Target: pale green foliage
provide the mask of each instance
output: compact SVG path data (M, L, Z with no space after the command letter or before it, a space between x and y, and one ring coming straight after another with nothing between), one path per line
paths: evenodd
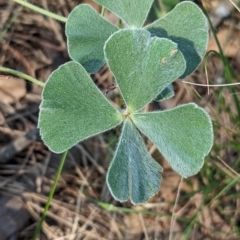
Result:
M120 201L125 201L130 199L133 204L139 204L145 202L158 191L161 179L162 168L149 154L140 135L139 131L146 135L157 147L176 172L185 177L191 176L197 173L203 165L205 156L209 153L213 143L213 134L212 125L209 117L205 111L192 103L176 107L175 109L160 112L138 113L142 108L154 99L160 101L175 95L171 83L179 77L183 77L195 70L204 56L208 39L208 30L205 16L197 6L190 2L182 2L165 17L143 29L134 29L120 30L104 19L92 7L85 5L80 5L73 10L68 19L66 29L70 56L77 62L70 62L62 66L51 74L43 90L43 101L40 107L39 128L43 140L52 151L59 153L68 149L84 139L113 128L124 122L120 139L113 159L110 165L107 177L108 185L114 197ZM153 0L95 0L114 12L132 27L141 27L145 20ZM111 104L107 100L94 84L86 70L90 73L97 71L106 61L115 78L126 106L124 110L119 111Z
M197 173L203 165L205 156L209 153L213 143L213 133L211 120L208 115L203 109L198 107L196 104L190 103L191 104L182 105L170 110L160 112L142 113L133 114L133 121L139 129L142 132L152 141L170 164L174 170L184 177L188 177Z
M112 193L116 199L122 202L130 199L133 204L139 204L145 202L159 190L160 186L160 182L161 178L160 173L162 170L161 166L150 156L141 137L131 120L126 120L123 126L121 137L119 141L118 146L116 150L115 155L110 165L108 173L107 178L108 185Z
M168 85L162 92L160 92L154 100L156 101L160 101L168 99L174 96L175 95L172 84Z
M66 32L68 47L69 54L73 60L78 62L82 64L89 73L95 73L102 67L105 62L104 56L103 49L104 44L111 34L119 29L113 25L104 18L98 13L89 5L81 4L72 11L68 17L66 25Z
M169 13L164 17L163 17L144 28L151 32L152 36L167 38L178 44L178 48L183 54L187 64L186 70L181 77L181 79L192 73L198 66L202 60L205 54L207 46L208 40L208 27L207 20L205 16L201 10L197 5L189 1L185 1L180 3Z
M177 45L170 40L159 38L151 38L150 34L148 31L141 29L136 29L132 30L128 29L126 30L120 30L112 35L107 41L104 49L107 62L111 70L115 77L126 104L131 111L139 110L151 101L167 86L179 77L185 70L186 65L182 53L177 49Z
M44 88L42 95L43 100L40 107L39 125L40 133L45 144L54 152L58 153L63 152L73 146L80 141L97 134L108 130L116 126L122 122L122 118L120 112L113 107L106 99L94 84L90 77L82 66L75 62L69 62L60 67L51 74Z
M104 6L113 12L117 15L123 20L131 27L142 27L142 26L146 19L151 6L154 0L113 0L115 1L109 0L93 0L96 2L103 6Z

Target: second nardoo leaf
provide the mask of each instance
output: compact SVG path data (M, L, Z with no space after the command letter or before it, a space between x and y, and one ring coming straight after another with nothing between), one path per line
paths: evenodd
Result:
M131 27L136 27L134 28L142 27L146 19L151 7L154 0L94 0L94 1L103 6L107 8L118 16L124 21Z
M90 6L85 4L81 4L73 9L73 10L68 17L66 25L66 32L68 47L69 54L73 60L82 64L85 68L87 72L92 73L96 72L103 66L105 62L103 50L104 45L106 41L112 33L118 31L118 28L112 24L104 18Z
M189 1L184 1L184 2L177 4L175 8L165 16L144 28L150 32L152 36L156 36L162 38L167 38L178 44L178 48L183 54L186 61L187 66L185 71L181 78L183 78L195 71L205 55L209 38L208 33L208 23L206 17L200 8L195 4Z

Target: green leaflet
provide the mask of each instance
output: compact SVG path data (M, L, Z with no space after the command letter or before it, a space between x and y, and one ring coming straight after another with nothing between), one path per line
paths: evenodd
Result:
M178 44L178 48L183 54L186 61L187 66L185 71L181 78L183 78L192 73L198 66L201 62L205 54L207 46L209 36L208 35L208 25L207 20L204 14L199 7L195 4L189 1L185 1L180 3L169 13L164 17L160 19L145 27L145 29L151 32L151 36L156 36L162 38L167 38Z
M136 29L132 30L128 29L129 30L121 30L113 34L106 43L104 49L106 60L117 81L120 91L128 108L132 111L136 111L142 108L151 101L166 87L180 76L181 76L185 69L185 61L181 52L177 50L177 45L168 39L151 38L150 33L148 31L141 29Z
M172 84L171 84L167 86L164 90L160 92L154 100L159 102L173 97L175 95Z
M113 0L115 1L107 0L94 0L94 1L103 6L107 8L116 14L130 26L135 28L142 27L146 19L151 6L154 0Z
M120 140L113 159L110 165L107 176L107 182L113 196L118 200L122 202L130 199L133 204L141 204L149 200L149 198L157 193L160 187L161 176L160 173L162 170L161 166L150 156L140 135L130 120L129 119L124 122L124 124Z
M75 62L69 62L60 67L51 74L44 88L42 95L42 102L40 106L39 127L42 138L46 145L54 152L58 153L66 151L77 143L96 134L106 131L116 126L122 122L122 116L107 100L95 85L90 77L82 66Z
M94 10L90 5L80 4L71 12L67 20L66 27L66 34L67 38L69 55L73 60L78 62L82 64L89 73L95 73L102 67L105 62L103 50L103 47L106 41L112 33L116 32L119 29L113 25L104 18Z
M153 142L169 163L175 171L185 178L194 175L200 170L203 165L205 156L208 154L213 144L213 132L211 120L206 112L195 104L191 103L189 104L179 106L174 109L160 112L142 113L134 113L132 118L138 129L142 132Z

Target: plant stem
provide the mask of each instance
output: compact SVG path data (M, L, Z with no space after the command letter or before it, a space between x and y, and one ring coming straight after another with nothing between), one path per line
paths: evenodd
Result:
M123 28L123 24L122 19L119 19L119 23L118 26L121 30Z
M66 22L67 20L67 18L51 12L36 6L30 3L26 2L23 0L11 0L13 1L24 6L37 12L52 18L58 20L62 22Z
M54 182L49 195L48 198L47 202L45 206L43 214L42 213L41 219L35 231L33 238L33 240L36 240L40 232L48 210L54 194L57 184L59 180L60 175L62 171L63 166L65 162L65 161L68 151L67 151L63 153L60 163L58 167L57 172L55 177Z
M210 26L211 29L215 40L219 50L219 53L221 57L222 61L224 65L224 69L225 75L229 83L232 83L232 73L231 68L229 64L227 59L224 54L221 46L217 36L216 32L214 28L207 12L205 9L203 9L209 22ZM239 117L240 115L240 106L239 101L236 95L236 92L233 86L230 86L230 90L232 93L235 104L238 114Z
M181 177L178 187L177 194L174 206L172 212L172 216L170 225L170 229L169 240L172 240L173 239L173 235L174 227L176 220L176 211L178 203L180 197L181 187L182 187L183 177Z
M28 75L23 73L9 68L3 67L0 66L0 72L8 73L19 77L31 82L38 85L42 87L44 87L45 84L42 82Z
M102 5L101 12L101 16L104 17L105 9L104 5L103 7Z
M13 24L15 20L18 16L22 10L23 7L22 6L18 6L13 12L9 19L4 25L1 31L0 32L0 41L1 41L9 29Z

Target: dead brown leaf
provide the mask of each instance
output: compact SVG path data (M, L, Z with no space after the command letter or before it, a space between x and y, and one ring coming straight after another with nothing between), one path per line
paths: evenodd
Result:
M25 96L26 92L26 85L25 81L21 79L17 79L9 76L0 75L0 101L6 104L10 104L14 103L18 101L23 97Z

